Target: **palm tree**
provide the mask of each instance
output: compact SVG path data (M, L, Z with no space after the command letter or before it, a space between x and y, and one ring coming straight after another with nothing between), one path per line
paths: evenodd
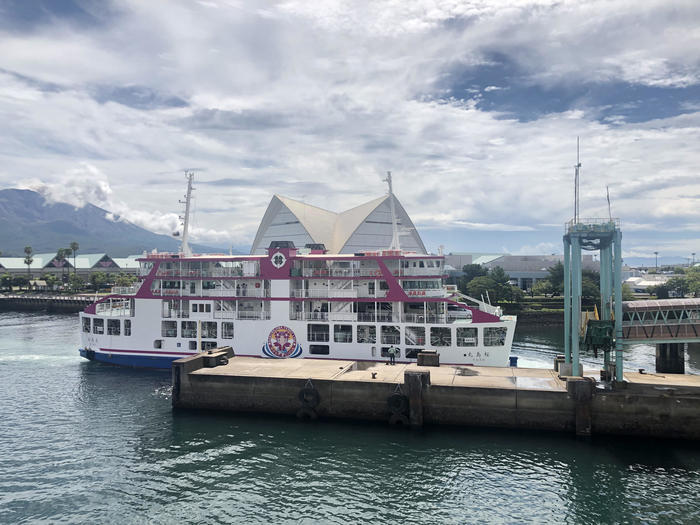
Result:
M76 255L78 248L79 250L79 246L78 242L74 241L70 243L70 250L72 251L73 257L74 274L75 276L77 270L76 265Z
M32 255L33 251L31 246L26 246L24 249L25 257L24 262L28 267L28 277L31 278L31 272L30 267L33 261Z
M62 282L66 281L65 280L65 266L63 263L65 262L67 254L70 250L63 248L59 248L55 257L55 259L60 265L62 272Z

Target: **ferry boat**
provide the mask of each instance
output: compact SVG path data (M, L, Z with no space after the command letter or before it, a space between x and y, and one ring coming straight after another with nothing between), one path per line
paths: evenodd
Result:
M330 255L323 245L294 246L291 241L272 241L266 255L193 255L187 244L187 227L192 180L190 176L181 253L149 253L140 258L139 283L131 287L113 289L113 293L88 306L80 315L82 346L79 355L92 360L133 367L170 368L173 360L223 346L232 346L235 355L277 359L312 358L366 361L388 361L390 346L400 350L395 362L415 362L419 352L438 351L441 363L459 365L507 366L517 318L503 314L500 308L459 294L455 286L447 286L444 256L410 253L397 249Z

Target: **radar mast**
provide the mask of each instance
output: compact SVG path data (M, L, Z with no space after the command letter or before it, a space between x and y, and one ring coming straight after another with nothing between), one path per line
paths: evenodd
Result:
M181 244L181 252L186 258L193 255L188 243L189 237L189 221L191 205L191 200L193 188L192 186L194 175L194 171L185 171L185 176L187 180L187 191L185 197L185 201L178 201L182 204L185 204L185 209L184 216L179 217L183 222L183 232Z
M387 177L385 180L388 184L390 205L392 224L392 239L390 247L391 250L400 250L399 232L396 215L394 194L393 193L392 180L392 176L390 171L387 172Z

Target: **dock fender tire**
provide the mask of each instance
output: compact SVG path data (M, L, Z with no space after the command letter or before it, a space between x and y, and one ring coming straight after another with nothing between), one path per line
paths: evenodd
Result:
M320 401L320 397L319 393L315 388L306 386L299 391L298 397L304 407L308 407L312 409L316 408Z
M389 397L387 401L389 409L392 414L401 414L405 412L408 407L408 400L406 396L398 393L394 393Z
M225 356L221 356L218 360L217 365L220 366L226 365L229 363L229 359Z
M399 414L395 413L390 416L390 417L388 421L390 425L400 425L407 426L409 425L409 421L408 417L403 414Z
M314 421L319 417L315 410L307 406L303 406L297 411L296 416L299 420L306 421Z

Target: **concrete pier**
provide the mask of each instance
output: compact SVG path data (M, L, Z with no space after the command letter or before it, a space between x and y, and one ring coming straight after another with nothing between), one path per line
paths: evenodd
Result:
M658 343L656 346L656 373L685 374L685 343Z
M39 294L28 294L24 295L16 294L0 294L0 311L46 311L50 313L71 313L80 312L95 301L95 295L61 295Z
M273 360L238 357L228 348L211 354L200 354L173 362L173 404L175 408L203 409L295 415L302 419L337 418L382 421L414 427L439 424L561 431L584 435L613 434L698 440L700 434L700 377L686 375L625 373L625 382L604 385L594 380L600 371L585 371L583 377L561 377L554 370L540 369L455 366L419 367L415 363L390 366L380 363L310 359Z

